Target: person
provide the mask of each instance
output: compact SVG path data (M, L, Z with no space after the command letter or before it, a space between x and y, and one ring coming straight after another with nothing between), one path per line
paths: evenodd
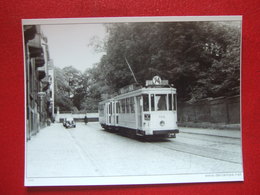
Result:
M47 126L50 126L51 122L51 120L49 119L47 119Z
M84 121L86 125L88 122L87 114L86 116L85 114Z

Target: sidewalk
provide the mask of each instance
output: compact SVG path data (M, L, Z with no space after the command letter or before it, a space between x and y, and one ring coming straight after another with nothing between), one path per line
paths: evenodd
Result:
M70 135L70 131L72 131L75 129L67 129L63 127L61 123L56 123L42 129L41 129L39 133L26 143L26 156L27 163L26 166L26 175L28 178L33 177L53 177L58 176L62 177L75 176L96 175L95 170L90 162L80 151L79 146L75 142L72 135Z
M183 127L179 127L180 133L186 133L195 134L206 135L215 136L224 137L235 138L240 139L241 137L241 132L240 130L226 129L212 129L206 128L208 129L199 128Z

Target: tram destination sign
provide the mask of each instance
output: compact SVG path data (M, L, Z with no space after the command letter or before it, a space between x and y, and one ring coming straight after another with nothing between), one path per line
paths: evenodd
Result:
M146 86L164 86L169 85L169 84L168 80L163 80L158 76L154 76L152 80L146 80Z

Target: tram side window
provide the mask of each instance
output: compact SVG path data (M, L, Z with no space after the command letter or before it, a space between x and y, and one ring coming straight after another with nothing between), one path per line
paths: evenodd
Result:
M158 111L162 111L167 110L167 101L166 96L167 98L166 94L158 94L155 96L156 106Z
M122 113L125 113L125 99L122 99L121 101L122 109Z
M120 107L119 102L116 102L116 113L120 113Z
M109 103L109 114L112 114L112 103Z
M126 113L130 113L130 109L129 98L126 98Z
M149 98L148 94L144 94L143 97L143 111L149 111Z
M131 113L135 113L134 99L134 97L131 97L130 100L130 107Z
M122 113L122 102L123 101L119 100L119 113Z

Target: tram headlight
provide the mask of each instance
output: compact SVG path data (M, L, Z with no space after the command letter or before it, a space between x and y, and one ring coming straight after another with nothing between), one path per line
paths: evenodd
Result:
M160 121L160 126L162 126L162 128L165 124L165 121L161 120L163 121Z

